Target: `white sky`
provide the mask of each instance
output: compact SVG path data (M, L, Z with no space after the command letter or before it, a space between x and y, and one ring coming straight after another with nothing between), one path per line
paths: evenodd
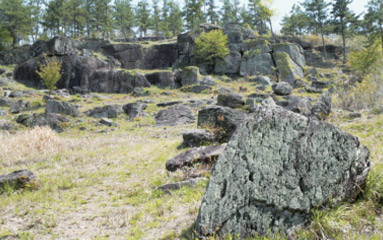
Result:
M293 5L303 1L293 0L274 0L273 7L273 8L277 10L277 15L272 19L273 21L273 26L274 24L277 31L281 29L280 23L285 15L288 15ZM368 2L368 0L355 0L351 3L350 8L357 14L359 14L363 12L367 12L366 11L365 5L366 6ZM247 4L247 0L241 0L241 2ZM326 1L329 2L331 1Z

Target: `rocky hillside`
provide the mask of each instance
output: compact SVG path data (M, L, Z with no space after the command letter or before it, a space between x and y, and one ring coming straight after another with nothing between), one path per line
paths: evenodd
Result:
M198 32L180 34L177 39L152 39L134 42L112 42L96 40L76 41L62 36L0 53L0 144L0 239L190 239L201 238L216 239L258 237L304 239L373 238L382 234L380 207L382 196L381 160L380 156L382 140L378 130L382 128L382 115L366 112L351 112L340 109L331 99L338 99L338 82L347 82L351 86L356 80L355 73L337 63L337 51L335 47L331 60L325 60L320 50L298 39L286 37L267 39L235 24L228 24L222 29L228 38L230 54L212 69L197 61L193 51ZM48 96L42 81L36 72L45 60L53 55L62 63L62 75L52 96ZM203 31L215 30L217 26L204 26Z

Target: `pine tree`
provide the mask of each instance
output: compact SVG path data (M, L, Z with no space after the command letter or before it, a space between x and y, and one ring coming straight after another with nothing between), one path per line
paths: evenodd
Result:
M132 35L133 31L132 29L134 25L135 20L131 5L130 0L117 0L115 1L114 10L114 19L115 27L120 31L122 35L126 38L131 35Z
M176 36L179 34L183 31L183 26L182 13L178 3L174 0L170 0L168 3L169 9L169 31L173 34L171 35Z
M27 5L30 10L31 30L31 36L34 43L38 38L40 33L42 18L44 12L43 11L42 6L45 2L45 0L28 0Z
M138 2L136 9L136 19L138 24L138 28L140 33L140 37L146 36L147 32L151 25L150 13L149 6L148 2L146 0L142 0Z
M218 16L215 9L216 9L215 1L213 0L208 0L207 5L207 19L210 24L217 24L218 20Z
M153 19L153 26L156 38L157 36L158 38L160 29L161 23L160 12L159 5L158 7L159 0L153 0L152 6L153 10L152 21Z
M202 23L206 22L202 9L203 9L203 0L185 0L185 19L187 24L187 28L190 30L194 30L198 29L199 25Z
M281 33L288 35L295 35L302 36L304 32L304 31L309 29L310 20L306 14L304 13L299 5L294 4L291 11L290 12L290 16L285 16L282 21L282 26Z
M324 34L324 24L325 24L328 17L327 11L328 9L329 4L328 2L327 4L325 0L304 0L306 1L302 3L308 16L312 19L316 29L316 32L321 34L322 41L324 53L324 54L327 59L327 53L325 45Z
M234 7L231 1L229 0L224 0L223 3L223 5L221 9L220 13L222 17L221 18L221 24L224 25L227 23L232 22L234 22L236 18L233 13L233 9Z
M102 39L109 38L109 36L113 29L113 21L111 8L110 4L111 0L95 0L94 5L95 6L93 16L94 21L94 25L97 30L102 33Z
M344 65L347 61L346 54L346 39L350 29L350 23L354 23L358 20L354 13L350 10L349 6L352 2L352 0L335 0L335 1L332 6L332 12L331 12L334 18L335 32L340 32L341 36L342 36L343 50L343 63Z
M377 37L381 43L381 45L383 50L383 0L370 0L368 3L368 10L364 18L366 28L366 32L370 40L370 41L372 45Z
M43 17L43 25L46 29L46 30L50 31L51 35L52 36L60 34L63 32L63 19L62 14L64 11L64 0L51 0L47 5L47 7L45 13Z
M83 34L83 30L85 25L85 20L86 10L84 9L83 0L67 0L64 5L65 13L65 15L63 12L64 22L67 24L66 28L70 33L71 37L77 37Z
M0 20L1 24L9 33L12 38L12 46L14 47L18 45L20 39L26 38L31 31L31 13L29 9L22 0L2 0L0 3Z

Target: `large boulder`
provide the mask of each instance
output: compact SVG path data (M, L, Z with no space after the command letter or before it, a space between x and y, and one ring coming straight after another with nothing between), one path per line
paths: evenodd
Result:
M275 94L278 95L290 95L292 93L293 89L291 85L289 83L285 82L279 82L273 85L272 84L272 89Z
M69 122L70 120L65 116L59 114L53 113L46 113L44 114L35 114L31 115L23 114L19 115L16 121L18 123L23 125L27 127L45 126L49 126L52 129L58 132L62 132L64 130L65 124Z
M365 183L370 166L369 153L368 149L360 144L358 138L343 132L333 125L315 120L287 111L280 107L268 107L258 106L250 119L240 126L217 161L213 168L208 186L202 202L195 226L197 233L202 236L215 236L222 237L229 234L243 238L257 234L262 235L277 231L282 233L289 234L298 226L302 226L310 220L311 211L320 206L334 204L344 201L353 201L357 196Z
M142 61L142 66L140 66L140 68L145 69L162 69L171 68L176 62L178 58L178 44L176 43L168 43L166 44L160 44L154 45L147 49L145 49L144 54Z
M218 62L215 66L214 72L218 74L235 74L239 72L241 61L241 55L239 52L235 51L231 51L229 55L226 56L222 62Z
M279 80L282 81L288 82L291 86L295 86L295 81L304 77L303 69L296 63L291 59L288 53L284 52L280 51L282 52L277 52L273 54L275 62L279 75Z
M80 115L80 113L76 107L70 103L61 101L58 101L51 99L46 102L45 113L47 114L52 113L65 114L74 117L76 117Z
M147 107L148 106L144 103L140 102L135 102L133 103L129 103L124 105L123 107L124 113L128 115L130 120L132 120L137 117L142 115L144 111Z
M190 65L195 62L194 54L195 42L196 39L199 35L199 33L195 31L185 33L177 35L178 51L179 55L178 60L178 64L182 66L186 66Z
M197 147L206 145L213 142L214 141L214 137L212 133L204 129L195 129L191 130L188 130L184 132L183 131L182 137L183 135L183 141L182 146L185 147Z
M273 53L283 52L287 53L290 57L299 67L303 68L307 65L306 64L303 47L299 46L301 45L288 43L284 43L282 44L276 44L272 45Z
M246 118L246 114L240 111L232 109L228 107L216 106L212 106L201 109L198 113L198 127L210 130L213 134L216 141L223 143L228 142L234 132L239 124Z
M55 37L46 42L46 45L48 52L49 55L61 56L68 55L76 54L77 49L74 47L74 43L73 42L70 38L58 36Z
M177 86L183 86L197 84L198 82L199 70L198 68L193 66L189 66L182 69L177 72L176 73L176 82Z
M172 106L167 109L163 110L161 110L156 114L155 118L157 125L168 125L172 126L174 125L191 123L195 122L195 116L193 112L188 106L183 105L179 104L181 105L176 105Z
M175 86L175 78L174 74L170 71L159 71L157 72L149 73L145 75L145 76L150 83L152 85L156 86L160 88L174 88Z
M231 93L229 94L219 94L217 98L217 105L226 107L235 108L233 109L242 107L245 105L245 101L243 100L242 96L238 94Z
M116 59L121 63L121 67L127 69L137 69L141 65L144 54L142 46L138 44L111 44L109 45L103 46L103 50L105 51L107 55L113 56Z
M256 51L252 51L248 52L246 51L241 60L240 71L240 76L261 75L274 75L276 74L272 57L273 56L269 53L264 53Z

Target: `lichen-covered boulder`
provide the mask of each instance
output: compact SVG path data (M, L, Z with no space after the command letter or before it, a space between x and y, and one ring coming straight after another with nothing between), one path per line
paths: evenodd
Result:
M144 111L147 107L148 106L144 103L140 102L135 102L133 103L129 103L124 105L123 108L124 112L128 115L130 120L132 120L137 117L142 115Z
M106 105L102 107L97 107L90 110L86 112L87 115L96 118L117 118L120 113L122 113L122 107L118 105Z
M302 68L306 67L306 63L303 49L300 45L291 43L283 43L281 44L276 44L272 45L273 53L283 52L287 53L294 62Z
M291 85L289 83L285 82L279 82L273 85L272 84L272 89L275 94L278 95L290 95L292 93L293 89Z
M303 69L296 63L291 59L288 53L284 52L278 52L273 54L275 62L279 75L279 80L282 81L288 82L291 86L295 86L296 79L300 79L304 77Z
M198 82L199 71L198 67L190 66L189 66L177 72L176 73L176 85L179 86L183 86L197 84Z
M150 83L152 85L156 86L160 88L174 88L175 86L175 78L174 74L170 71L157 71L159 72L154 72L146 74L145 76Z
M322 94L311 110L312 117L314 117L320 120L325 120L330 115L332 107L332 99L330 94L329 91L326 91L322 93Z
M217 98L217 105L226 107L235 108L233 109L242 107L245 105L245 101L243 100L242 96L238 94L231 93L229 94L219 94Z
M266 234L270 231L278 231L289 235L297 226L303 225L309 221L311 211L318 206L354 200L364 185L370 166L369 153L368 149L360 144L358 138L343 132L333 125L305 117L286 110L278 106L270 107L259 106L255 109L251 119L241 124L212 169L211 177L196 220L195 229L200 236L213 236L222 237L229 234L243 238L257 234L262 235Z

